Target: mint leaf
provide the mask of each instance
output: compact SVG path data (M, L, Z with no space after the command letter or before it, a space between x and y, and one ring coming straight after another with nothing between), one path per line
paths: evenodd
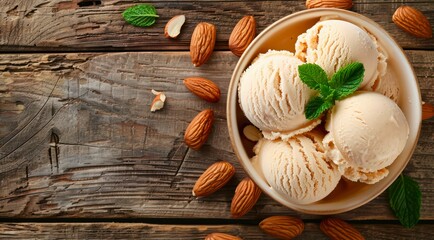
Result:
M322 85L328 86L329 85L327 76L325 72L319 65L307 63L308 64L303 64L298 66L298 70L300 79L304 83L310 88L315 90L319 90Z
M359 87L363 80L365 70L363 64L358 62L354 62L347 65L339 69L332 77L330 81L330 86L335 89L337 94L338 100L343 98L351 94L356 91Z
M334 103L333 101L329 101L325 100L321 97L315 97L311 99L310 100L305 107L305 117L309 120L313 120L317 118L325 111L332 107Z
M127 22L132 25L140 27L145 27L153 25L155 22L157 17L159 17L156 10L154 6L147 4L143 4L139 5L133 6L125 10L122 14L122 15L126 22Z
M420 217L421 199L421 193L419 188L418 183L409 177L401 174L399 178L390 186L388 190L389 200L389 204L403 226L410 228L416 225Z

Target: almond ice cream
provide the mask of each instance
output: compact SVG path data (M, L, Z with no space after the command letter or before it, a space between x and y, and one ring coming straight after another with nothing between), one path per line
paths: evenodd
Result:
M252 162L260 174L266 179L270 186L289 200L299 204L307 204L315 202L324 198L336 187L341 177L341 175L334 164L326 160L325 150L322 144L323 135L313 130L312 132L301 134L287 140L273 140L261 139L257 144L254 149L256 156L252 158Z
M263 132L264 137L274 140L278 138L287 139L297 134L309 131L319 124L320 120L311 121L306 119L304 113L304 108L310 98L315 92L302 83L298 75L298 66L303 63L298 59L289 51L271 51L260 55L243 74L240 80L238 93L240 106L249 121Z
M238 90L239 104L248 120L262 131L264 139L259 140L253 150L255 155L251 160L253 165L269 186L292 202L299 204L309 204L323 199L335 189L342 176L351 181L374 184L388 175L387 167L393 163L405 147L409 133L409 128L406 118L397 104L399 100L399 84L393 70L387 63L388 57L373 35L354 24L345 21L328 19L320 21L297 38L295 52L269 50L267 53L259 55L241 76ZM341 68L353 62L363 63L365 70L363 81L359 87L360 91L337 102L328 113L325 127L328 132L325 136L315 128L321 123L320 119L310 121L305 118L305 107L309 100L318 93L305 85L298 76L298 66L305 63L316 63L324 69L329 78Z
M295 55L304 62L317 64L323 68L329 78L338 70L349 63L357 61L363 63L365 70L365 75L360 88L362 88L385 73L386 58L379 50L376 40L369 35L366 31L352 23L340 20L325 20L319 22L298 37L295 47L296 51Z
M376 183L388 175L387 167L395 160L405 147L409 132L409 127L406 119L403 113L399 107L395 102L381 94L373 92L360 91L341 101L337 101L336 104L329 113L325 129L330 132L325 136L323 143L326 149L326 156L339 166L338 168L345 178L354 181L358 181L370 184Z

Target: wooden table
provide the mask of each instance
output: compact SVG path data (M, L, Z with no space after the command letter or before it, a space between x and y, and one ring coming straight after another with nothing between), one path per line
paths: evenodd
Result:
M246 176L234 155L228 135L225 110L228 85L238 58L228 50L228 39L234 25L243 15L254 15L257 21L257 32L261 31L270 24L284 16L305 9L304 1L186 1L147 1L156 7L160 17L152 28L139 28L126 24L121 16L122 11L136 2L131 1L105 0L101 1L79 0L1 0L0 12L0 239L203 239L208 233L218 231L237 235L247 239L270 239L256 226L262 219L274 215L288 215L300 217L306 222L305 231L298 239L327 239L319 229L319 222L324 217L299 213L284 207L265 195L261 197L252 211L240 219L230 218L230 204L236 184ZM349 221L368 239L434 239L434 119L423 121L420 138L414 154L404 172L419 182L423 196L420 222L412 230L402 227L389 208L386 192L360 208L337 216ZM416 72L424 101L434 104L434 39L418 39L400 30L392 23L391 16L402 1L378 1L358 0L352 10L372 19L384 27L403 47ZM236 175L224 188L209 197L198 200L191 196L192 186L201 173L212 163L220 159L228 160L236 166ZM217 27L216 50L208 63L199 68L192 67L188 50L191 34L196 24L202 21L214 23ZM217 117L208 143L199 151L190 150L183 141L184 130L196 113L206 108L213 108ZM182 83L183 78L197 75L211 78L221 87L222 100L215 104L208 103L191 94ZM163 29L166 22L176 14L185 14L188 19L178 40L164 39ZM148 110L153 97L151 89L165 91L168 100L164 109L153 114ZM434 5L432 1L411 0L406 3L423 11L434 26Z

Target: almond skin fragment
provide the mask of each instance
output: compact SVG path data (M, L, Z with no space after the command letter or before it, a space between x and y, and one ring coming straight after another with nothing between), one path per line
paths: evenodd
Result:
M423 13L416 9L412 7L408 6L400 6L395 12L392 17L393 22L399 27L403 30L417 37L424 38L432 38L432 28L427 18Z
M258 200L262 192L260 188L249 178L244 178L238 185L235 191L235 194L232 200L231 207L231 211L232 217L237 218L241 217L247 213L251 210Z
M210 109L206 109L199 113L190 123L187 128L185 132L184 139L185 143L191 148L195 150L199 150L206 141L211 131L214 118L214 112Z
M199 178L195 184L192 191L192 195L198 197L204 197L210 195L224 186L232 177L235 173L235 169L232 164L226 161L218 161L207 168L205 171Z
M180 31L182 27L185 22L185 15L177 15L170 19L165 26L164 33L166 38L176 38L180 33Z
M348 9L346 10L351 9L352 5L353 5L352 0L307 0L306 2L306 6L308 9L315 8L333 8Z
M433 105L428 103L424 103L422 106L422 120L426 120L431 118L434 117L434 107Z
M304 223L301 219L293 217L287 216L273 216L268 218L267 218L260 222L259 227L266 233L276 238L285 240L289 240L294 238L302 233L304 229Z
M211 233L205 237L205 240L242 240L242 239L236 236L231 235L223 233Z
M219 87L212 81L208 79L200 77L192 77L188 78L186 78L183 82L186 87L193 93L199 97L209 102L218 102L220 98L221 93Z
M237 23L232 32L229 39L229 48L235 55L240 57L252 41L254 38L256 34L256 22L253 16L245 16Z
M340 239L341 240L363 240L365 239L357 229L356 229L348 223L340 219L336 218L328 218L321 221L320 227L321 231L331 239L334 240Z
M204 22L200 22L195 28L193 32L190 44L190 54L192 62L195 67L198 67L202 65L207 62L211 55L214 49L216 38L216 29L215 25Z

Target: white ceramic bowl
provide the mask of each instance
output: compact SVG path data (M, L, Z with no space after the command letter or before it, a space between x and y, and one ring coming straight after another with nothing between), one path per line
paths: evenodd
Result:
M269 196L284 205L296 211L312 214L335 214L349 211L369 202L388 188L404 169L411 157L418 140L421 124L421 99L419 87L413 70L402 49L382 27L366 17L353 12L337 9L312 9L295 13L278 20L260 33L250 45L241 57L233 73L228 92L227 107L227 119L230 137L235 152L243 168L256 184ZM350 22L363 27L373 34L389 56L388 63L399 77L400 91L400 100L399 104L409 122L410 130L409 138L403 151L389 168L389 176L375 184L370 185L341 180L337 188L328 196L322 200L311 204L303 205L292 202L271 188L266 181L262 179L249 160L253 155L252 149L255 144L242 137L242 128L249 123L239 107L238 103L237 88L241 74L250 64L253 59L260 53L265 53L270 49L294 51L294 46L298 36L316 23L320 17L329 16Z

